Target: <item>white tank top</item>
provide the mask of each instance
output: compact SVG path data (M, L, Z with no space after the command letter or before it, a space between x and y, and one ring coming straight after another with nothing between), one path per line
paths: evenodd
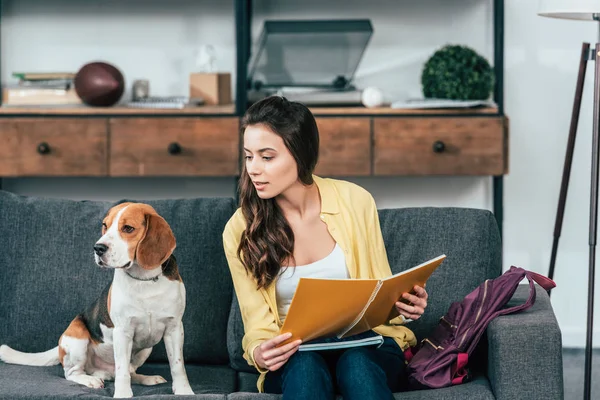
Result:
M276 297L279 316L281 321L284 321L290 306L293 297L300 279L302 277L334 279L348 279L349 275L346 266L344 253L337 243L329 255L322 259L306 265L293 267L283 267L276 282Z

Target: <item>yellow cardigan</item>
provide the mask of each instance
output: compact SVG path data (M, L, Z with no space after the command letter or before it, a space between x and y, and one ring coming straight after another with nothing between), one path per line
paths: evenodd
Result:
M313 176L321 197L321 212L320 217L326 224L331 235L344 252L349 273L351 279L378 279L392 275L383 241L375 202L369 192L357 185L346 181L323 178ZM261 373L257 383L258 390L262 393L264 380L267 370L257 367L253 358L254 349L262 342L278 335L282 324L279 318L276 301L275 282L266 289L257 290L256 280L247 273L237 255L237 249L246 224L240 207L228 222L223 233L224 248L239 303L245 331L242 343L245 359ZM388 325L382 325L372 330L382 335L394 338L402 349L416 345L416 338L412 331L405 327L395 323L399 318Z

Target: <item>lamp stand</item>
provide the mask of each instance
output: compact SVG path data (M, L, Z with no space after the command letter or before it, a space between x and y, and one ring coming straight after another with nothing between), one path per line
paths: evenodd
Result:
M594 86L593 118L592 158L589 225L589 255L588 290L587 321L584 382L584 400L591 400L591 379L593 324L594 302L595 262L598 214L598 195L600 140L599 134L600 120L600 43L596 43L595 49L590 52L590 43L583 43L581 53L579 70L571 119L558 205L555 223L553 244L548 278L553 279L556 256L563 220L571 168L582 98L587 62L590 60L595 61Z

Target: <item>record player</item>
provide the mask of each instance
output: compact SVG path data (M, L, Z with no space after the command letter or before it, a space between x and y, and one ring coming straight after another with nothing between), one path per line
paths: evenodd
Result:
M260 37L249 63L248 77L248 101L252 103L268 96L276 94L284 96L291 101L298 101L310 106L352 106L361 105L361 91L353 85L352 80L373 32L372 23L367 19L354 19L348 20L265 20Z

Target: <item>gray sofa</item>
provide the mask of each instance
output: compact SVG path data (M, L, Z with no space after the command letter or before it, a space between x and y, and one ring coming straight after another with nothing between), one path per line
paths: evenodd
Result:
M77 201L26 197L0 191L0 341L23 351L42 351L56 346L59 337L74 316L99 295L102 289L112 278L112 272L98 268L93 261L92 246L100 235L102 217L114 203L93 201ZM222 247L221 235L225 224L236 208L235 200L224 198L189 199L148 201L171 225L177 239L176 255L187 292L187 306L184 318L186 368L196 399L276 399L280 396L256 393L256 372L243 360L241 344L243 326ZM410 325L421 339L431 330L453 301L458 301L486 279L501 274L501 245L496 223L491 213L482 210L451 208L411 208L380 211L381 224L391 266L394 273L443 253L447 254L447 259L428 281L429 306L424 317ZM538 287L537 301L533 308L520 314L501 317L491 323L473 361L475 373L472 382L451 388L397 393L397 399L563 399L561 335L547 294ZM61 367L26 367L0 363L0 399L30 399L107 398L112 396L114 387L110 381L104 389L92 389L64 380ZM170 375L162 341L139 372L163 375L169 383L148 387L133 385L134 395L149 399L172 398ZM528 292L522 286L515 295L513 302L523 301Z

